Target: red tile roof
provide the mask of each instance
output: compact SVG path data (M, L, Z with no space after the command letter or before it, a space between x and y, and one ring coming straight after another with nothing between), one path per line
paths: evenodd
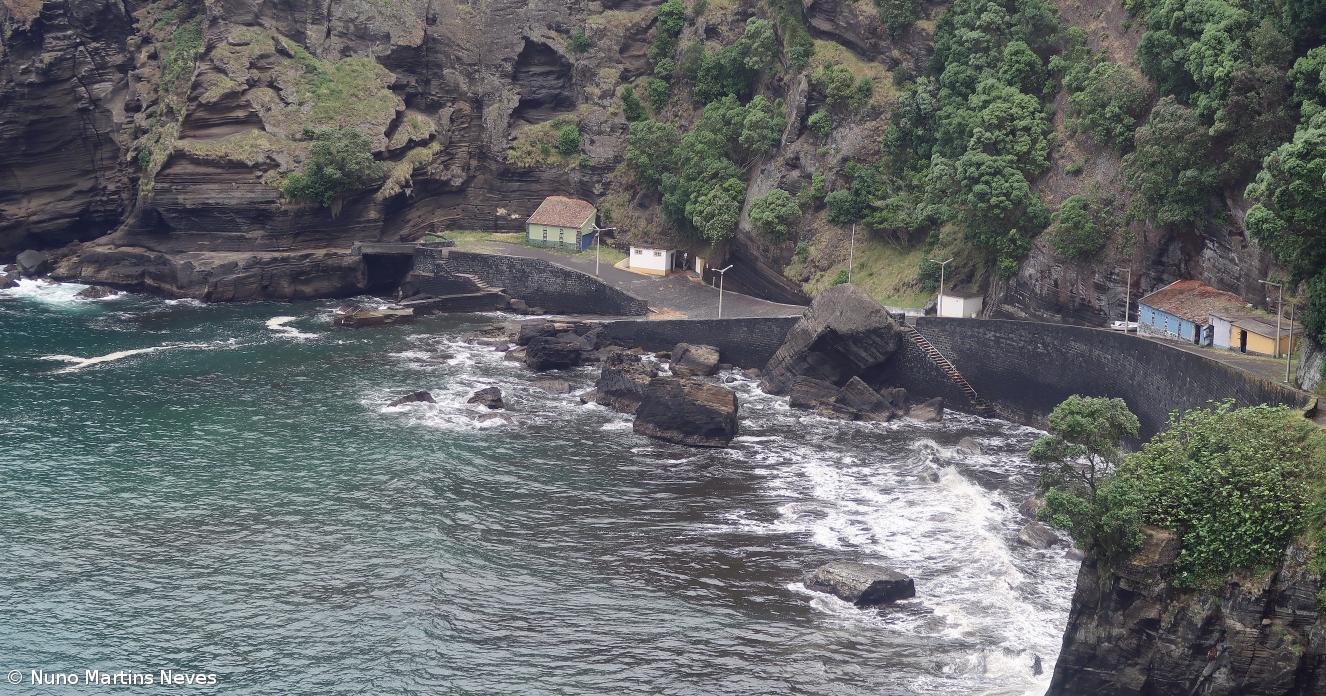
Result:
M1233 313L1246 312L1248 303L1237 295L1213 288L1195 280L1180 280L1172 283L1142 298L1140 303L1200 325L1208 325L1210 313Z
M527 224L534 224L578 228L595 214L595 207L587 201L560 196L548 196L527 220Z

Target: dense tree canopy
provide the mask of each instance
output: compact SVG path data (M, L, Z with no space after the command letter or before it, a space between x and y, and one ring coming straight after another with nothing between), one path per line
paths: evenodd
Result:
M367 135L355 128L321 130L314 133L310 153L301 170L290 174L283 186L284 195L293 200L315 201L325 206L332 206L341 196L377 182L383 176L384 166L373 158L372 142Z

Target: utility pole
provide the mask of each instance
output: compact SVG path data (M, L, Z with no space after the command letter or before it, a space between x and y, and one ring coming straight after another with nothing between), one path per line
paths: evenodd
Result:
M730 263L727 267L713 271L720 275L718 307L718 318L722 317L723 288L724 286L725 273L733 267Z
M1265 280L1259 280L1259 283L1269 286L1274 286L1278 288L1277 311L1277 317L1275 345L1273 349L1273 357L1280 357L1279 353L1280 349L1281 323L1282 311L1283 289L1282 284L1272 282Z
M933 263L938 263L941 267L941 276L937 298L936 311L936 316L942 316L942 301L944 294L944 282L946 265L955 259L951 256L950 259L943 261L937 261L933 259L928 259Z
M851 284L853 271L854 259L855 231L857 225L854 221L851 228L851 233L849 251L848 284Z
M607 231L615 231L616 227L601 228L596 225L594 226L595 240L595 276L599 276L600 264L600 241L601 233Z
M1286 356L1287 361L1286 363L1285 384L1293 386L1291 381L1292 363L1292 359L1295 341L1294 340L1294 318L1295 302L1291 300L1289 311L1289 334L1290 338L1289 343L1289 349Z

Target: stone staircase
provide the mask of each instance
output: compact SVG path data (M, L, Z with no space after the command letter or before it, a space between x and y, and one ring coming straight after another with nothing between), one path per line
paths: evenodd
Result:
M953 382L961 388L968 398L972 408L978 415L988 416L998 415L993 406L981 399L976 391L949 360L914 327L902 324L901 328L926 356L935 365Z
M504 293L504 288L495 288L476 275L459 272L451 263L449 258L444 256L436 261L437 268L449 275L464 279L472 283L478 288L480 292L493 292Z

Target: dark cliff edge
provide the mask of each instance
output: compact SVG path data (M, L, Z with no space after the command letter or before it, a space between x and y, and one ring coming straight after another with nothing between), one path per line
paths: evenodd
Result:
M1184 592L1172 588L1169 577L1179 550L1178 539L1166 532L1148 528L1144 547L1129 559L1111 565L1090 554L1082 564L1061 651L1047 696L1141 696L1179 694L1199 696L1306 696L1326 693L1326 626L1317 601L1323 578L1308 568L1308 551L1299 544L1289 546L1279 567L1262 576L1230 575L1218 591Z

